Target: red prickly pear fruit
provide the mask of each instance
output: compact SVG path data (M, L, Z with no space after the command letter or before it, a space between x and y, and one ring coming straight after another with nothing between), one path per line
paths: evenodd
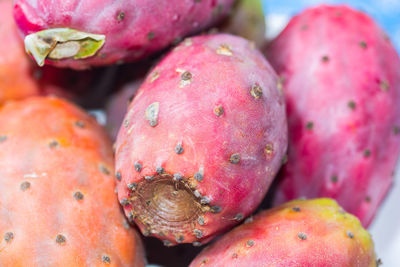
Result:
M282 180L278 187L275 199L276 204L301 197L311 198L320 197L332 197L349 212L357 216L366 228L370 224L380 204L390 188L400 148L400 62L399 57L387 36L369 16L345 6L322 6L312 8L293 18L286 28L267 48L267 56L284 82L290 136L288 160L283 171Z
M187 39L167 55L148 75L129 107L116 141L116 167L118 183L118 196L127 216L137 224L144 235L151 235L163 240L166 246L181 243L203 244L249 215L260 203L279 168L287 146L287 126L283 94L277 89L278 80L275 73L263 56L251 43L241 38L226 34L217 34Z
M333 199L321 199L292 201L272 209L261 212L248 221L233 230L202 251L191 263L189 267L206 266L231 266L240 267L273 266L298 267L310 266L317 267L335 266L346 267L376 267L376 261L373 242L370 235L362 226L359 220L354 216L345 212Z
M145 57L164 48L189 34L197 32L213 24L230 11L233 0L209 0L193 1L171 0L152 1L144 0L123 1L103 0L79 0L73 1L55 0L15 0L14 17L25 38L25 48L35 59L40 66L47 63L62 67L68 67L76 69L82 69L90 67L137 60Z
M131 228L120 209L114 190L115 184L113 177L113 154L111 144L105 132L94 119L75 106L57 98L33 97L25 100L8 102L0 110L0 186L2 190L0 196L0 231L1 243L0 266L102 266L107 263L111 266L144 266L144 253L141 241L135 230Z

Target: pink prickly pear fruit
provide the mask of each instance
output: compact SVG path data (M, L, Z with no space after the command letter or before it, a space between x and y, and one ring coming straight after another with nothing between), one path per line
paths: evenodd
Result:
M130 1L94 0L58 1L40 0L15 0L14 16L18 25L25 37L25 49L32 55L39 65L47 63L62 67L68 67L76 69L83 69L92 66L108 65L118 62L125 62L137 60L145 57L168 46L186 35L197 32L211 25L228 12L234 0L206 0L198 1L166 0L156 1L138 0Z
M350 267L373 267L377 266L374 249L374 245L370 235L362 226L359 220L354 216L345 212L333 199L315 199L313 200L298 200L289 202L270 210L262 211L253 218L230 232L205 249L195 258L189 267L206 266L233 266L238 267L273 266L298 267L310 266L319 267L331 266Z
M366 227L370 224L379 206L392 184L392 178L400 148L400 62L399 57L387 36L369 16L345 6L322 6L312 8L293 18L286 28L267 48L267 56L284 82L290 136L288 159L275 198L275 204L301 197L332 197L349 212L357 216Z
M118 134L119 129L122 124L125 115L129 104L132 100L140 86L143 80L139 79L127 84L118 92L112 96L110 100L107 104L106 110L107 122L106 127L109 134L112 140L115 140Z
M114 191L115 181L113 176L114 168L114 161L111 143L105 132L96 121L82 110L66 101L51 97L33 97L18 101L10 101L0 108L0 239L0 266L124 266L145 267L144 247L137 232L130 226L121 210Z
M241 38L226 34L217 34L186 39L163 59L148 75L129 107L116 141L116 176L118 180L118 196L127 216L137 224L144 235L151 235L163 240L166 246L182 243L202 244L234 225L250 214L261 201L279 168L287 146L287 126L283 96L279 89L277 76L263 56L251 43Z

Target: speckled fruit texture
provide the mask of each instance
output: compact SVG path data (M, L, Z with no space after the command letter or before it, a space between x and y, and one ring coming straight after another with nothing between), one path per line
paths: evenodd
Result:
M369 225L391 185L400 147L400 62L399 57L387 36L369 16L344 6L322 6L309 9L293 19L277 39L272 42L267 50L268 57L283 81L286 98L290 137L288 162L284 169L282 180L277 192L276 204L300 197L332 197L349 212L357 216L365 227Z
M92 66L106 65L122 61L126 62L136 60L144 57L167 46L188 34L197 32L211 25L228 12L234 0L160 0L156 1L140 0L127 1L101 0L75 0L71 1L59 0L55 1L43 0L15 0L14 16L20 28L25 35L46 29L63 27L70 28L84 32L105 35L105 44L95 56L85 59L76 60L66 59L59 61L53 61L47 60L47 63L59 66L80 69Z
M310 266L317 267L335 266L339 267L373 267L378 266L375 259L374 246L370 234L363 228L359 220L351 214L344 212L333 199L315 199L313 200L299 200L289 202L270 210L261 212L254 217L225 235L220 239L202 251L191 264L190 267L205 266L224 266L247 267L271 266L298 267Z
M127 216L138 224L143 234L155 236L163 240L165 245L193 242L194 246L207 242L217 234L238 223L256 208L261 201L279 168L287 146L287 129L284 100L276 74L262 55L249 41L231 35L221 34L204 36L187 39L173 50L151 71L132 102L120 130L116 144L116 167L118 183L118 196Z
M54 98L42 98L38 97L6 104L0 110L0 186L2 190L0 196L0 266L144 266L144 253L140 239L135 231L130 227L120 209L114 190L115 184L113 173L113 156L110 142L104 132L95 120L76 107L62 100Z

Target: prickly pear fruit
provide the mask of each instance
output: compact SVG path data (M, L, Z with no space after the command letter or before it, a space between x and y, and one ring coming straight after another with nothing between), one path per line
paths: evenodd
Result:
M275 203L280 203L300 197L332 197L349 212L357 216L365 227L369 225L392 183L392 176L400 150L400 60L394 48L385 34L369 16L345 6L323 6L309 9L300 15L293 18L285 30L268 46L267 55L284 82L290 136L288 162L284 169L282 181L278 187Z
M141 241L137 234L129 225L121 212L114 192L115 182L113 178L113 156L110 142L105 133L95 121L81 110L65 101L54 98L35 97L17 102L8 102L0 110L0 186L2 190L0 196L0 266L102 266L107 263L113 266L144 266L143 251Z
M53 1L45 0L15 0L14 16L20 28L25 35L25 48L35 59L39 65L43 65L45 61L54 65L79 69L87 68L93 66L106 65L122 61L126 62L140 59L164 48L188 34L197 32L211 25L228 12L234 0L204 0L200 1L164 0L158 1L136 0L132 1L92 0L79 0L66 2L62 0Z
M375 267L376 263L373 242L370 235L362 226L357 218L349 213L345 213L341 207L332 199L315 199L313 200L298 200L289 202L270 210L263 211L256 215L253 219L229 232L213 244L206 248L195 258L189 267L204 266L234 266L238 267L269 266L302 267L307 266L323 267L328 266L353 267Z
M287 129L283 96L277 87L278 81L276 74L262 55L251 43L239 37L224 34L188 38L167 55L148 75L129 107L116 141L116 176L118 180L118 196L127 216L138 224L143 234L158 237L167 245L193 242L194 246L207 242L217 234L236 224L252 212L261 201L279 168L287 146Z
M221 32L225 32L244 37L249 40L254 41L257 47L261 47L265 41L265 34L266 30L265 25L265 16L263 12L261 0L237 0L234 5L231 13L228 19L221 25L220 30Z

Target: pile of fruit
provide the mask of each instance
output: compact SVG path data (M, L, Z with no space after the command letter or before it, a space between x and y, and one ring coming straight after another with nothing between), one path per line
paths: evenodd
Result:
M0 0L0 132L0 266L145 266L148 262L168 266L279 266L292 267L315 266L379 266L381 261L374 251L374 244L367 229L390 188L400 149L400 59L388 37L368 15L345 6L315 6L294 17L283 32L273 41L264 41L264 23L260 0L161 0L103 1L89 0ZM101 125L86 111L93 108L103 109L107 115L107 125Z

